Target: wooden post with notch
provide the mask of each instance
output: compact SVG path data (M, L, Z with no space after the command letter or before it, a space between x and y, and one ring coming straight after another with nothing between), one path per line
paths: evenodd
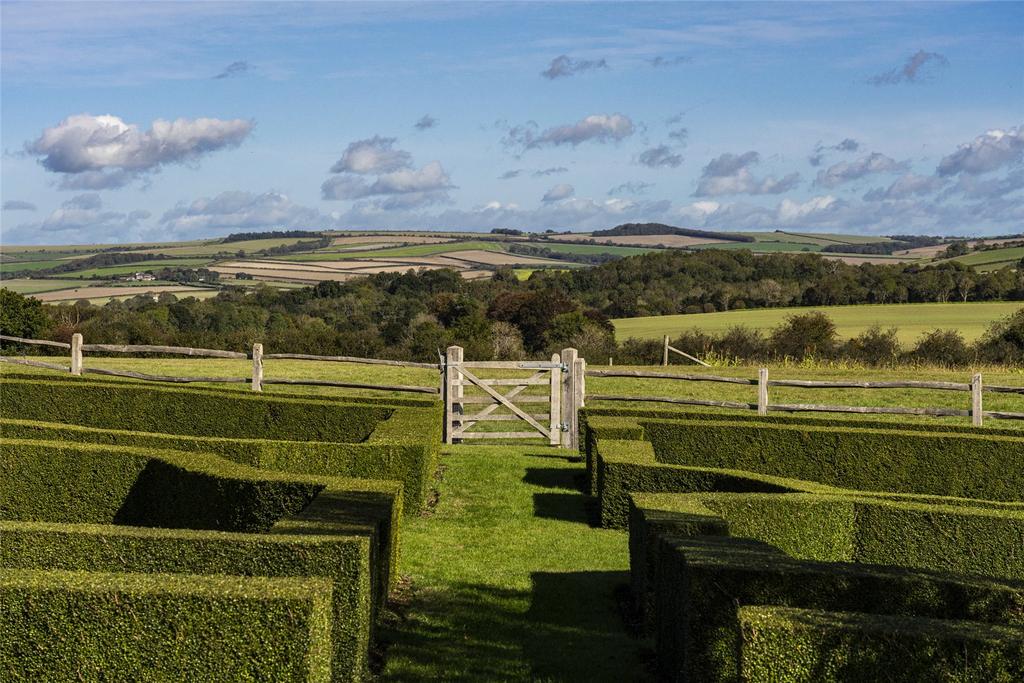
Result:
M263 344L254 342L252 350L252 359L253 363L252 370L252 391L257 392L262 392L263 374Z
M562 421L567 425L567 429L562 433L561 443L564 448L577 449L578 427L578 386L579 382L578 371L578 351L573 348L562 349L561 360L566 368L561 384L561 403Z
M549 436L549 444L553 446L561 446L561 369L557 365L551 368L550 385ZM561 361L559 354L553 354L550 361L554 364L559 364Z
M759 415L767 415L768 411L768 368L760 368L758 380L758 394L757 411Z
M983 423L982 385L982 377L981 373L977 373L972 378L971 384L972 404L971 413L973 426L981 427Z
M445 444L454 444L453 434L457 423L461 428L462 424L463 405L461 401L463 397L462 376L458 369L463 361L463 348L459 346L451 346L446 349L445 364Z
M662 366L668 366L669 362L669 336L664 334L663 341L663 351Z
M71 346L70 371L72 375L81 375L83 370L83 354L82 350L83 344L83 335L79 333L73 333L71 340Z

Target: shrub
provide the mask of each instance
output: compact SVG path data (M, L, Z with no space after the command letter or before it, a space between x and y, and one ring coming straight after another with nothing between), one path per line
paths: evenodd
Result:
M889 328L883 331L878 325L874 325L866 331L848 341L845 347L845 355L853 360L874 366L892 365L897 361L901 351L901 347L897 337L897 328Z
M936 330L922 335L911 352L910 357L918 362L934 364L952 368L966 366L971 360L971 355L963 336L956 330Z
M1009 364L1019 364L1024 361L1024 308L1009 316L992 324L978 344L978 350L983 359L989 362Z
M835 323L822 311L813 311L808 313L790 315L784 322L773 328L770 337L771 344L776 355L801 360L808 357L819 358L829 358L835 354L837 339Z
M758 330L739 325L732 327L718 340L712 344L714 351L728 358L748 360L764 359L769 356L769 345L763 334Z
M285 578L119 574L74 572L0 570L0 599L5 607L0 613L0 669L13 680L179 680L215 682L266 678L270 671L276 680L323 682L331 680L330 581L314 578Z

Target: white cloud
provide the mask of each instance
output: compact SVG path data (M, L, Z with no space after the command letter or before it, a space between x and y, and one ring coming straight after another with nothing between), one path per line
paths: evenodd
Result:
M819 171L814 185L829 188L833 188L845 183L873 174L890 173L905 171L908 167L908 162L898 162L883 154L875 152L851 162L840 162L823 171Z
M797 202L786 198L781 201L777 209L777 215L781 221L789 223L798 222L809 216L825 212L836 203L836 198L830 195L814 197L804 202Z
M66 118L57 125L44 130L38 139L26 144L26 152L41 157L40 162L48 171L65 174L66 187L79 189L122 186L142 174L157 171L162 165L197 161L203 155L220 149L238 146L252 132L253 122L241 119L223 120L211 118L164 120L158 118L147 132L112 115L95 116L88 114L77 114ZM80 174L88 181L76 185L74 176Z
M546 192L542 199L543 202L547 203L559 201L567 199L571 197L575 194L575 188L569 184L562 183L554 186Z
M944 176L949 176L961 173L977 175L997 170L1003 166L1018 163L1024 158L1024 125L1006 130L995 129L975 138L972 142L959 145L957 151L943 158L938 165L937 174Z
M77 195L64 202L40 222L22 224L4 234L5 241L13 244L52 243L56 240L69 243L85 243L101 241L127 241L136 236L144 221L152 215L148 211L140 210L128 212L104 211L100 196L93 194ZM60 233L56 238L52 233Z
M933 176L924 176L911 173L907 173L896 180L887 189L875 188L864 195L864 201L897 200L915 196L921 196L933 193L939 190L948 182L944 179Z
M37 206L30 202L19 200L7 200L3 202L2 209L4 211L37 211Z
M375 136L371 138L353 142L348 145L342 156L330 169L330 173L338 173L375 174L391 172L410 167L412 163L412 158L409 152L395 148L396 138Z
M650 168L677 168L683 163L683 155L673 152L671 148L667 145L662 144L645 150L639 155L638 159L639 163Z
M780 179L773 177L755 178L748 168L760 162L760 155L755 151L749 151L741 155L726 153L712 160L704 167L699 184L693 196L716 196L732 194L748 194L752 195L771 194L781 194L794 188L800 180L799 173L794 172Z
M594 142L603 143L619 141L635 133L635 127L630 117L617 113L590 115L574 123L556 126L537 133L535 124L528 124L511 128L507 132L504 142L508 147L518 147L525 150L568 145L575 147L585 142Z
M160 220L161 228L176 235L203 236L226 230L287 229L316 227L321 218L317 210L299 205L283 194L271 191L258 194L242 191L225 191L212 198L201 197L189 203L182 202L164 213Z

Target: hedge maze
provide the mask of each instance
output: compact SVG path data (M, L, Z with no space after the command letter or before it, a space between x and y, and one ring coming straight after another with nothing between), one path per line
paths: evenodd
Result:
M377 613L394 582L402 516L420 512L438 461L440 411L431 403L316 400L255 396L229 391L149 387L130 383L43 379L37 376L0 379L0 603L0 671L12 679L57 680L101 679L113 671L125 679L354 681L366 678Z
M1009 430L971 431L941 425L803 417L762 418L710 412L662 412L588 409L583 420L589 489L597 497L601 526L629 529L632 593L642 628L655 639L659 675L670 681L1024 681L1024 438Z

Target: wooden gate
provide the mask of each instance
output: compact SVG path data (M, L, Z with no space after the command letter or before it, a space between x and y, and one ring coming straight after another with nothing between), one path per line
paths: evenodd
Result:
M462 347L452 346L447 349L443 377L443 396L445 404L445 443L453 443L468 439L546 439L551 446L576 448L578 436L578 409L582 406L584 361L577 358L576 349L566 349L560 354L554 354L549 361L464 361ZM494 431L485 429L492 422L510 422L521 430ZM480 375L489 370L501 370L502 377L485 378ZM522 377L509 377L511 370L530 374Z

